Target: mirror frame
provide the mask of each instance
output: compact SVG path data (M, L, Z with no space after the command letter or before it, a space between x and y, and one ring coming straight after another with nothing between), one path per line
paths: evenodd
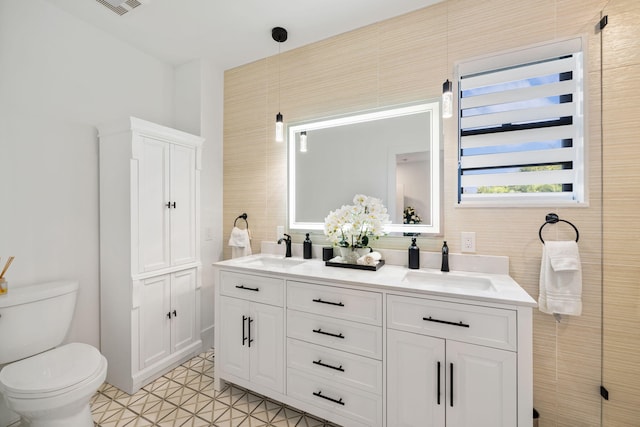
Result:
M296 160L296 134L303 131L309 131L401 116L420 113L428 113L431 119L430 134L430 158L429 163L430 169L431 189L429 202L431 207L431 224L387 224L384 229L385 233L416 233L434 235L439 234L441 229L441 202L442 198L441 177L441 141L442 137L441 128L440 101L424 101L417 104L390 107L362 112L357 112L353 114L294 123L287 126L288 180L288 214L287 223L290 231L305 231L324 230L324 222L301 222L296 219L296 202L295 198L296 190L295 174Z

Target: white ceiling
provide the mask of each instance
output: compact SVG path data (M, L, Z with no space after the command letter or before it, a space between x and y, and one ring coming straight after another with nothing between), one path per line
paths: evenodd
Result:
M224 70L279 53L278 44L271 37L271 28L281 26L288 30L290 38L280 46L282 52L434 4L444 0L205 0L140 0L143 4L120 17L95 0L46 0L71 14L164 61L177 65L199 58L213 58Z

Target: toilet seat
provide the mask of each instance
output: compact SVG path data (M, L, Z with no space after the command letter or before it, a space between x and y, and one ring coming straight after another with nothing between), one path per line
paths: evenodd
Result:
M103 372L106 361L97 349L92 346L81 343L71 343L16 362L6 366L0 372L0 386L6 395L25 399L51 397L60 394L66 393L68 389L81 387L85 384L91 382Z

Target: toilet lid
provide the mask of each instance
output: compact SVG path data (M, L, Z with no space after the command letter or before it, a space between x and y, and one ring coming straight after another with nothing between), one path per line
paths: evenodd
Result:
M44 393L69 387L79 383L91 377L100 369L102 356L97 349L89 345L81 343L71 343L7 365L0 372L0 383L8 392L27 393Z

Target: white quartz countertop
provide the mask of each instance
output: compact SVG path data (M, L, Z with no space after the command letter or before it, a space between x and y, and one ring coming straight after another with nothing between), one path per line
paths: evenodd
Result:
M413 270L397 265L385 265L376 271L326 266L323 261L315 259L306 260L294 257L285 259L280 255L272 255L263 253L214 263L214 267L240 272L278 275L288 280L313 281L327 281L355 286L363 285L388 291L411 292L443 297L522 306L535 307L537 302L514 280L508 275L458 271L444 272L434 269L425 268Z

